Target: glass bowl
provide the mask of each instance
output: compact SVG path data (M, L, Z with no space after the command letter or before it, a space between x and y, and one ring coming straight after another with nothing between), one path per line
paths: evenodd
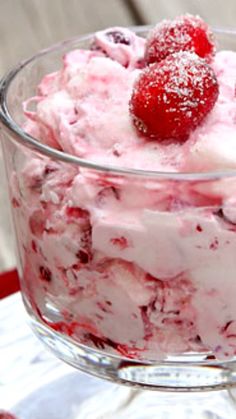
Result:
M23 131L25 118L22 103L35 94L36 88L44 75L58 70L61 65L61 57L68 51L78 48L89 48L92 35L67 41L45 50L14 68L2 79L0 93L1 136L9 184L10 197L17 243L18 267L24 303L29 314L32 329L44 344L61 359L85 372L119 383L151 389L176 392L224 389L234 386L236 381L235 355L236 349L236 200L236 172L198 173L166 173L127 169L98 165L44 145ZM215 30L219 49L235 49L236 33L230 30ZM139 35L146 37L148 27L134 28Z

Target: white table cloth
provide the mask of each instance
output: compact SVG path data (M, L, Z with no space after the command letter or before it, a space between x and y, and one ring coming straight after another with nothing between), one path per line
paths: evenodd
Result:
M185 395L170 395L168 400L164 394L157 392L141 391L115 385L86 375L59 361L49 352L45 350L43 346L33 334L27 323L27 318L19 293L0 301L0 409L6 409L16 414L19 419L156 419L199 419L201 406L207 401L210 408L217 414L223 413L227 419L236 419L236 405L230 402L229 396L226 403L224 392L194 395L189 394ZM196 415L182 416L182 404L196 408ZM169 409L169 405L173 406L173 410L170 415L165 409ZM159 406L165 412L160 415Z
M102 381L83 374L58 360L49 352L44 349L44 347L33 334L27 323L27 316L24 310L19 292L17 294L0 301L0 409L8 410L16 414L19 419L75 419L79 413L80 408L86 398L96 395L100 391L104 391L105 388L110 389L111 385Z

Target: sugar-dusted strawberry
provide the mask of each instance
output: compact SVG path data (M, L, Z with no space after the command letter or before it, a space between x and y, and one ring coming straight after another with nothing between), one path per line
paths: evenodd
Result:
M155 62L159 62L167 57L167 56L180 51L188 51L196 53L196 54L210 62L215 52L215 45L213 33L205 22L200 17L187 14L187 15L177 17L175 20L165 20L158 24L151 32L147 41L145 55L146 63L150 64Z
M135 84L130 103L130 110L133 121L138 131L151 139L162 141L168 139L174 139L180 141L185 141L193 130L200 125L215 105L219 92L219 88L217 80L213 70L205 61L201 59L195 54L188 52L180 52L170 56L158 63L153 64L146 68L141 74Z

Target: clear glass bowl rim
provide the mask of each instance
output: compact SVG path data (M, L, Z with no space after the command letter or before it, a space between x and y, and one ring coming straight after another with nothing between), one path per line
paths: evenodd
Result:
M13 139L26 147L46 156L63 162L81 166L81 167L97 171L106 172L114 175L133 176L137 176L142 178L163 179L194 181L201 180L199 181L215 180L223 178L236 177L236 170L229 170L206 172L165 172L137 169L125 168L118 166L114 166L97 164L91 161L77 157L71 154L53 148L41 143L35 138L27 134L14 120L11 116L7 104L7 97L9 88L12 82L22 70L29 64L42 57L58 51L65 48L71 47L71 49L78 47L79 42L88 41L95 33L90 33L85 35L72 38L55 44L48 48L42 50L27 59L20 62L6 73L0 81L0 120L3 130L6 129ZM221 34L231 35L236 37L236 30L232 28L222 28L213 28L214 33ZM139 34L145 33L151 29L154 25L145 25L143 26L133 26L129 28Z

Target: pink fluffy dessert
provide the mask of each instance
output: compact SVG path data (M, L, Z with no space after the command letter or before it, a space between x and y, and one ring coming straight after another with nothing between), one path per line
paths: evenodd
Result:
M24 161L19 163L19 173L14 174L12 183L13 205L18 220L17 233L20 244L26 295L36 315L50 327L80 343L130 358L152 360L190 352L212 354L217 358L236 355L236 181L231 177L206 181L179 181L163 179L117 176L103 172L93 172L88 169L34 156L29 152ZM236 169L236 102L235 91L236 53L228 51L217 52L212 63L220 88L219 97L213 109L201 125L195 129L184 143L149 141L135 129L129 111L129 103L135 81L142 71L145 40L127 29L115 28L95 34L91 50L75 50L64 56L62 68L57 72L45 76L38 87L36 96L25 103L26 131L41 142L62 151L102 165L162 172L203 172ZM50 316L49 305L54 307ZM35 111L29 110L34 103Z

